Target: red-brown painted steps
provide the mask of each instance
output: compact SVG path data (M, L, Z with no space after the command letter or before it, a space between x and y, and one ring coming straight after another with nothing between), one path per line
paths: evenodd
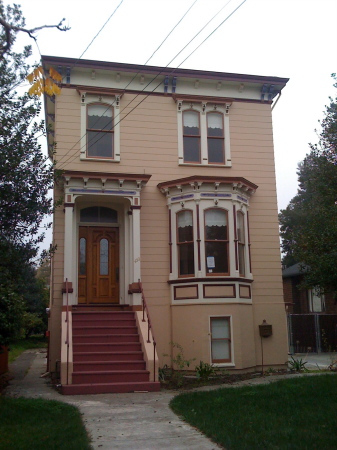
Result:
M69 395L103 393L118 393L141 391L159 391L161 384L149 380L149 372L146 367L140 341L134 311L103 305L90 308L80 305L73 308L72 314L73 354L73 364L72 385L62 385L62 392Z

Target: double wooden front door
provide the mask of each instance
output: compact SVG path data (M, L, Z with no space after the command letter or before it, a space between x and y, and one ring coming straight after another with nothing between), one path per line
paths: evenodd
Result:
M119 243L118 228L90 227L83 226L79 228L79 267L78 271L79 275L78 286L78 302L90 304L101 303L119 303Z

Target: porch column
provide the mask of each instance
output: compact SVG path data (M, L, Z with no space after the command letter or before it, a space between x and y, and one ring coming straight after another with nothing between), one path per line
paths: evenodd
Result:
M65 282L68 278L68 304L72 305L74 301L73 296L73 285L74 281L73 272L74 265L72 248L73 250L73 229L74 207L74 203L64 203L65 218L64 241L64 275L63 298L63 305L66 305L67 301L65 290Z
M141 280L141 268L140 245L140 212L141 206L136 206L131 206L132 214L132 253L133 257L132 266L132 282L138 283L138 280ZM141 305L141 294L133 294L133 305Z

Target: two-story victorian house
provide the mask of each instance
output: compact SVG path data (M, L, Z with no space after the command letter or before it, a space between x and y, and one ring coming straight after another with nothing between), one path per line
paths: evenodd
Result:
M63 393L118 392L158 389L157 367L170 363L166 356L176 349L172 343L183 346L185 357L237 371L258 369L262 366L283 367L287 359L287 332L282 289L273 144L271 105L289 80L281 78L145 66L44 56L42 60L45 69L54 68L64 77L60 96L45 98L50 154L62 172L61 180L55 186L55 199L62 198L64 204L56 209L54 217L54 243L57 247L52 262L49 368L52 372L60 370ZM271 335L267 338L260 337L259 326L265 321L270 325ZM142 312L145 297L146 311ZM148 316L151 320L148 334Z

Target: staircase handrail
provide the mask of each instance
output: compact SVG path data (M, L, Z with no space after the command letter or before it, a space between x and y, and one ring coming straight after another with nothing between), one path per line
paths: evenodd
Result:
M156 359L156 342L154 334L152 327L149 310L146 301L141 281L139 279L138 283L139 287L140 294L141 292L142 304L142 322L147 322L148 327L147 325L148 330L147 332L148 336L147 339L147 343L151 343L150 338L150 333L151 333L153 348L153 365L154 369L153 371L154 381L156 381L156 367L155 363ZM146 314L146 320L145 317L145 312Z
M66 333L66 340L65 344L67 345L67 358L66 362L67 372L67 386L69 383L69 301L68 294L69 290L68 285L68 279L67 277L65 282L66 300L66 320L67 324Z

